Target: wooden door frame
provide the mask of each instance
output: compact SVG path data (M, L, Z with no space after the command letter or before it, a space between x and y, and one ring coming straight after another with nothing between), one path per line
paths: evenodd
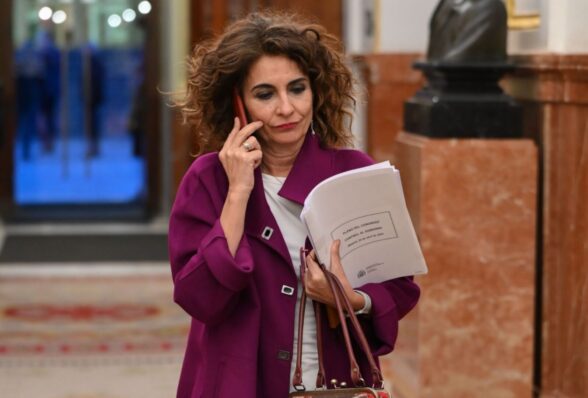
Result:
M158 90L161 79L161 0L152 0L152 11L147 16L147 26L144 47L144 62L146 93L145 103L146 111L145 129L146 141L146 166L147 174L145 183L147 188L146 209L149 216L158 215L162 210L162 164L161 147L162 143L161 132L161 95Z
M0 89L0 216L9 212L13 205L13 174L14 170L13 155L13 149L16 130L15 132L16 99L15 95L13 69L12 62L0 62L0 83L2 86ZM0 14L0 54L9 54L8 60L12 59L10 55L13 54L12 19L12 1L9 1L4 4L4 12Z

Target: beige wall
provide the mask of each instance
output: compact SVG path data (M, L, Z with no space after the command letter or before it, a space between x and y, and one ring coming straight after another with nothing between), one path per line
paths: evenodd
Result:
M379 18L380 35L378 52L425 52L428 41L428 28L429 20L439 0L420 0L416 1L394 0L380 0L380 13Z
M430 17L438 0L420 0L416 1L396 0L344 0L344 6L345 24L343 28L347 47L353 54L405 52L403 53L425 52L428 40L428 25ZM374 37L367 37L366 31L368 23L374 26ZM368 17L369 13L374 13L371 22Z
M582 54L588 52L588 26L585 22L588 17L588 2L584 0L560 0L556 1L542 0L536 0L536 9L540 12L541 22L539 28L521 31L511 31L509 37L509 52L514 54L535 53Z
M396 0L344 0L344 12L346 16L344 29L348 48L354 53L368 53L372 52L391 53L401 52L408 53L425 51L428 41L428 26L429 20L439 0L420 0L416 1ZM541 19L541 25L535 29L519 30L510 30L508 46L510 54L545 52L567 54L588 53L588 26L585 22L588 17L588 0L515 0L516 9L522 12L539 11ZM365 38L365 9L373 9L377 14L373 22L377 28L376 36L371 41Z

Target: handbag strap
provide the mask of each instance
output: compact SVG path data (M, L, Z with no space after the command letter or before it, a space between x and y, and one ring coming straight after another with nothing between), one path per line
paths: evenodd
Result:
M317 351L318 357L319 369L317 373L316 386L317 389L326 389L326 381L323 357L322 330L321 308L321 304L317 301L313 301L314 308L315 312L315 316L317 341Z
M298 328L297 351L297 357L294 375L292 382L294 389L298 391L304 391L305 389L302 378L302 367L301 363L302 359L302 346L303 336L304 314L307 296L304 290L300 301ZM318 362L319 368L317 373L316 386L317 389L322 389L326 388L326 382L323 358L322 334L321 332L322 322L320 314L321 308L320 303L316 302L313 302L314 306L317 334L317 346Z
M384 388L384 382L383 377L371 351L369 344L357 317L340 281L336 275L325 269L324 271L327 276L327 279L332 281L344 303L348 316L351 321L361 348L368 360L373 380L373 384L375 388Z
M302 351L304 320L306 301L307 295L303 286L300 303L299 309L298 326L297 349L297 354L296 365L294 375L292 382L293 387L297 391L304 391L305 389L302 378Z
M302 378L302 350L304 321L305 309L307 298L304 283L304 277L306 269L306 256L309 251L301 247L300 252L301 265L300 270L300 278L302 282L302 290L299 311L297 345L297 357L295 370L292 384L295 390L300 391L306 390ZM323 349L321 327L322 329L321 310L320 303L313 301L314 307L317 335L317 349L319 369L317 373L316 386L317 389L326 388L326 383L323 356Z
M343 311L344 300L342 298L337 285L333 280L334 275L332 275L321 263L321 267L325 275L326 279L333 294L335 301L337 312L339 316L343 336L350 363L350 373L352 382L356 386L365 386L365 381L362 376L353 349L347 323L345 318L345 314Z
M320 265L333 294L350 363L350 369L351 379L355 386L365 386L365 381L362 377L353 349L345 315L343 309L345 308L360 344L362 350L368 359L374 383L374 387L383 388L383 377L375 361L364 333L351 305L338 278L322 264ZM304 273L306 269L306 256L309 251L301 247L300 252L301 264L300 275L303 287L299 309L297 349L297 360L292 384L295 390L304 392L305 388L302 379L302 345L305 308L307 298L304 285ZM318 302L314 302L317 332L317 345L319 368L316 383L316 388L324 388L326 383L324 368L320 310L321 306Z

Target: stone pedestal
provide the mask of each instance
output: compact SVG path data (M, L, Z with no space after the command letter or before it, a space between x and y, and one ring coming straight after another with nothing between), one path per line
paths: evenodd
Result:
M413 369L416 384L408 387L416 397L427 398L459 397L518 398L532 396L535 289L536 211L537 183L537 150L532 140L512 139L433 139L401 132L397 141L396 165L400 171L408 205L429 269L429 274L416 279L422 289L422 297L412 318L404 328L413 332L404 335L402 322L397 355L391 354L392 369ZM412 359L402 348L414 349ZM412 362L408 367L400 363L404 358Z
M498 82L504 74L515 69L512 65L502 62L481 63L427 62L414 62L414 68L421 70L426 77L428 83L404 103L404 130L434 138L507 138L520 137L522 129L521 124L521 107L513 98L504 93Z

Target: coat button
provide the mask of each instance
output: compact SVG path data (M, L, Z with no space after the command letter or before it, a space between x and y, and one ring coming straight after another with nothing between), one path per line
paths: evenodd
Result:
M281 292L283 294L290 296L292 296L294 292L294 288L290 286L284 285L282 285Z
M266 226L263 231L261 235L264 239L269 240L271 237L274 231L272 227Z
M278 359L282 360L289 361L291 357L291 355L289 351L281 350L279 350L277 356Z

